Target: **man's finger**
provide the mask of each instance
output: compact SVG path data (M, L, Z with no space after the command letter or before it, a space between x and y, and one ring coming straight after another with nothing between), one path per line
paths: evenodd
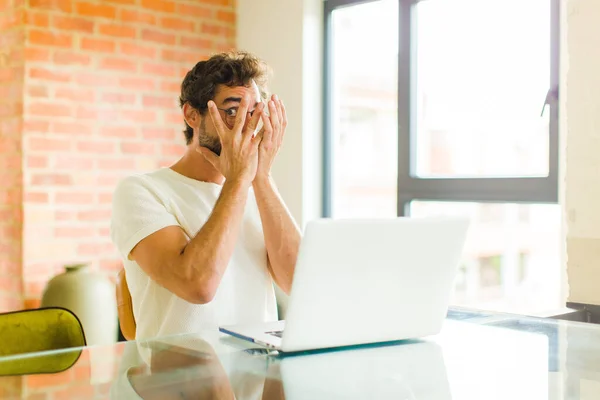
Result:
M241 101L237 114L234 126L233 131L241 134L243 130L247 115L248 111L248 104L249 104L247 96L244 96Z
M273 128L270 119L265 113L260 113L263 115L261 115L263 123L263 128L261 131L261 141L263 141L269 143L271 142L273 135Z
M263 103L259 103L256 107L254 111L251 119L245 129L244 135L248 137L253 137L256 132L259 122L261 119L262 113L264 108L264 104Z
M277 95L273 95L273 101L275 104L279 120L281 126L282 124L283 126L283 114L281 102L278 97Z
M280 128L280 122L278 113L277 108L274 101L270 101L269 104L270 116L270 120L272 128L272 129L275 133L279 132Z
M229 130L225 125L217 108L215 103L212 100L208 102L208 110L214 125L220 138L223 139L223 138Z
M286 109L284 104L282 100L279 101L282 112L282 127L285 129L287 126L288 121L287 116Z

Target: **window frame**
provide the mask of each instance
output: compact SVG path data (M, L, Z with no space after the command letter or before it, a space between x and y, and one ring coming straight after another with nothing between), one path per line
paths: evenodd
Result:
M415 5L423 0L397 0L399 4L398 99L398 143L397 216L405 216L409 214L409 205L413 200L427 201L555 204L559 201L558 189L559 177L559 99L560 29L560 0L548 0L551 4L551 17L549 23L551 34L551 49L549 90L546 102L549 114L549 152L548 175L544 177L515 177L435 178L420 178L414 175L416 156L416 137L413 119L414 73L416 60L415 53ZM332 217L333 151L331 90L333 65L332 54L332 13L339 8L372 2L377 0L324 0L324 80L323 97L324 101L323 126L323 191L322 208L324 217Z

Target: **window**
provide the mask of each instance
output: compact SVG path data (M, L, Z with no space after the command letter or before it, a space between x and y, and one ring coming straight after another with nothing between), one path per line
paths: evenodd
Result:
M525 312L554 308L562 305L560 259L560 209L558 203L558 0L325 0L326 16L325 160L324 214L333 217L424 216L446 214L470 216L472 223L456 284L454 304L506 311Z

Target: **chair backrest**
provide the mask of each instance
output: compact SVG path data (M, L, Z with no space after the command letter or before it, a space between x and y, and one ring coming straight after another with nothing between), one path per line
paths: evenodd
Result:
M83 328L79 320L71 311L61 308L41 308L0 314L0 376L43 373L55 373L67 369L75 363L81 354L81 350L86 344ZM74 347L74 351L54 353L42 353L54 350L70 349ZM2 358L8 356L22 355L29 354L26 358Z
M116 294L118 314L121 331L126 340L134 340L136 335L136 321L133 312L132 301L126 279L126 274L124 269L121 269L117 275Z

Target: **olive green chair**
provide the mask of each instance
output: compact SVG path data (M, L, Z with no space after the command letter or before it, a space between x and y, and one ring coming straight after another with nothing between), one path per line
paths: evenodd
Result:
M60 308L41 308L38 309L19 311L0 314L0 376L13 375L22 375L46 373L56 373L66 370L76 363L86 342L82 325L76 316L68 310ZM53 350L66 350L62 351L47 352Z

